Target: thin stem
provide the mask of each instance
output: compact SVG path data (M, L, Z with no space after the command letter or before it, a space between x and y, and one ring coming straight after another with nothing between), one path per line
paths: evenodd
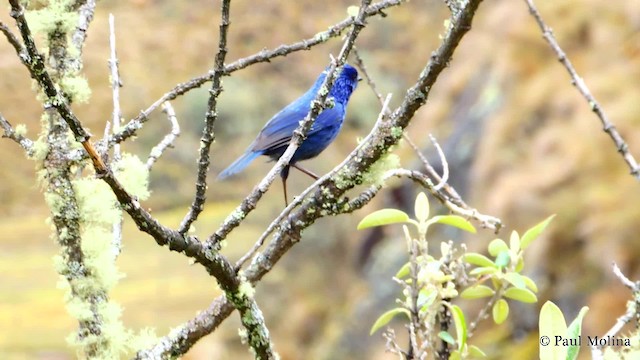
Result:
M544 38L548 43L557 56L561 64L565 67L571 78L572 83L588 103L590 108L596 115L602 124L604 132L606 132L612 140L617 150L622 156L629 168L631 175L640 181L640 167L637 161L629 151L629 147L621 135L605 113L604 110L591 93L585 82L579 75L571 62L556 40L550 27L544 21L532 0L525 0L531 14L540 28Z

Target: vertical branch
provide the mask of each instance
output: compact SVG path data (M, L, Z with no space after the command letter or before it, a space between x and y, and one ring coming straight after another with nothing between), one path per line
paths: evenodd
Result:
M112 131L115 133L119 132L121 120L120 95L120 88L122 85L119 74L118 61L116 51L115 21L113 14L109 14L109 28L110 58L108 62L110 71L112 94L113 109L112 114ZM113 239L113 247L114 259L120 254L121 250L122 234L123 218L121 218L112 225ZM121 153L120 144L115 144L113 150L113 162L118 162L121 158ZM105 155L109 148L105 147Z
M217 100L222 91L221 78L225 71L224 62L227 52L227 34L230 21L230 0L223 0L221 7L221 22L219 26L219 36L218 51L215 58L212 83L211 89L209 91L208 109L205 115L205 126L201 137L198 162L198 171L196 183L196 190L194 199L188 212L183 219L179 227L179 233L184 234L188 231L191 225L197 218L204 208L204 203L206 199L207 179L207 173L209 169L210 161L210 148L215 138L214 131L214 124L217 119Z

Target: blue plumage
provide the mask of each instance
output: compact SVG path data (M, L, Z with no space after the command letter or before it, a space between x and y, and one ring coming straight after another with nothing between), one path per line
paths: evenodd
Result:
M269 120L243 155L222 172L217 178L222 179L240 172L253 160L260 155L268 156L274 161L280 158L288 146L294 131L310 111L310 106L326 76L326 71L319 76L314 84L307 92L280 111ZM334 141L342 126L346 113L347 103L358 82L358 74L356 69L346 63L329 93L329 97L333 98L334 106L321 112L308 133L306 138L291 159L289 165L284 168L281 175L285 189L285 201L286 199L286 179L288 175L290 166L296 167L311 176L315 175L295 165L299 161L306 160L317 156Z

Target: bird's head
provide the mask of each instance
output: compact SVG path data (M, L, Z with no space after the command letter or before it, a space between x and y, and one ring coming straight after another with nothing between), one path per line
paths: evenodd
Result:
M359 79L357 70L352 66L348 64L345 64L342 69L338 77L335 82L330 94L335 100L341 102L346 103L357 86Z

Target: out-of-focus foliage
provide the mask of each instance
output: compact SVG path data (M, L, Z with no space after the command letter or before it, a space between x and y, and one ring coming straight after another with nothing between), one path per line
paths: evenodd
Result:
M503 220L507 231L523 228L552 212L557 214L554 229L533 244L525 260L530 276L540 287L539 299L554 298L570 318L584 305L591 307L582 333L602 334L622 312L629 292L610 275L610 263L615 260L632 280L640 278L638 228L640 190L604 132L544 42L522 1L486 1L481 5L474 26L408 132L419 145L428 147L427 132L444 142L455 127L459 110L482 111L483 101L495 104L485 116L484 131L470 134L481 138L472 169L468 169L468 203ZM403 248L393 241L378 246L361 272L354 265L361 240L354 230L356 217L324 219L305 233L306 238L258 288L256 295L266 315L277 349L284 359L339 359L354 358L385 359L382 340L367 335L371 323L396 290L378 281L393 275L403 260ZM210 1L100 1L84 53L84 70L93 92L88 104L75 104L73 109L99 139L112 110L108 77L108 12L115 13L122 88L123 117L130 119L177 83L206 72L214 61L219 11ZM63 338L76 325L66 316L51 259L56 250L49 236L44 200L35 185L34 169L15 144L0 140L0 290L0 358L71 358ZM539 1L540 10L574 64L628 142L632 153L640 157L640 5L635 1ZM245 149L257 131L273 113L305 90L339 47L338 40L328 44L253 67L225 78L216 139L212 154L212 177ZM159 336L203 308L217 291L210 278L139 234L129 225L119 266L128 276L113 295L124 307L123 322L134 328L157 326ZM392 106L397 105L407 87L418 75L438 41L448 10L440 0L415 0L389 12L385 19L371 19L358 46L381 92L393 92ZM351 1L233 1L228 61L310 36L343 19ZM207 96L205 87L174 102L183 132L175 147L155 167L150 182L153 198L144 204L169 224L178 225L193 192L195 160ZM0 38L0 112L14 124L25 123L32 138L41 114L28 74L4 39ZM491 357L528 359L537 352L537 318L511 308L506 330L478 333L478 343ZM351 101L346 128L335 143L308 166L320 174L327 171L340 161L374 122L379 107L370 90L362 83ZM269 167L258 162L234 182L210 182L208 209L195 230L207 236ZM246 225L229 239L228 255L241 254L282 206L280 189L275 185ZM188 359L249 357L237 337L237 323L232 317L217 334L206 338L193 349ZM170 128L159 111L127 150L144 156ZM293 173L289 191L300 191L309 184L307 177ZM414 156L412 150L404 145L395 150L406 167ZM494 235L481 231L475 252L485 247ZM0 14L2 20L12 25L6 7Z

